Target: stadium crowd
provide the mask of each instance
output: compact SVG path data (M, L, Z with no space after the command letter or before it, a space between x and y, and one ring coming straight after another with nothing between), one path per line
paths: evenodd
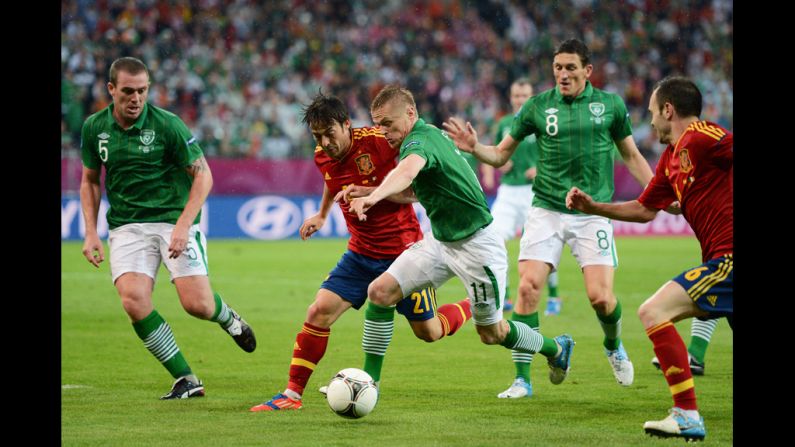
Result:
M300 110L321 88L345 99L356 127L370 124L369 103L377 91L386 83L399 82L415 92L421 117L438 125L451 114L469 118L482 136L510 107L504 94L513 78L528 76L538 92L554 86L549 59L556 44L569 37L580 36L593 52L594 72L590 80L595 86L621 95L629 108L637 143L645 157L655 160L662 149L650 130L646 108L652 85L666 75L678 73L694 78L704 95L705 109L702 117L733 129L733 9L731 0L623 0L617 3L588 0L522 2L515 0L417 0L291 1L219 0L62 0L61 56L62 156L78 157L81 124L86 117L109 104L106 70L111 61L121 56L136 56L148 63L154 83L148 101L178 114L195 133L207 157L309 158L315 146L300 120Z

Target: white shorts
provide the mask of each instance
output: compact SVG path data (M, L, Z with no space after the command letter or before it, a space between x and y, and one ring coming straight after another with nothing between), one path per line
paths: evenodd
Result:
M568 244L572 253L581 268L590 265L605 265L617 268L618 262L613 235L613 228L609 219L599 216L574 214L568 214L531 206L524 228L524 233L520 242L519 261L526 260L537 260L553 265L552 272L556 271L559 263L563 245Z
M472 310L474 325L489 325L502 321L507 273L507 253L504 242L495 232L492 224L469 237L455 242L441 242L435 239L431 232L426 233L423 240L416 243L402 253L387 270L399 283L403 297L412 292L431 285L437 288L453 277L458 276L465 285Z
M526 185L500 185L498 189L496 198L492 206L491 212L494 218L493 225L498 235L506 241L514 238L523 226L527 218L527 214L532 203L534 194L532 188L532 184Z
M170 259L168 249L174 224L164 223L134 223L124 225L109 231L110 264L113 283L123 274L129 272L143 273L155 280L161 261L166 267L170 274L171 282L176 278L187 276L208 275L206 243L205 235L199 231L199 225L192 225L189 230L187 247L177 259Z

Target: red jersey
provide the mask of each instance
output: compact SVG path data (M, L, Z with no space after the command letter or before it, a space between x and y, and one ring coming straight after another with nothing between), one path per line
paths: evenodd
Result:
M733 134L715 123L704 121L698 121L691 124L675 144L667 147L659 160L654 177L638 199L640 203L649 208L664 209L674 200L679 200L683 216L688 221L701 245L703 262L733 252Z
M340 203L351 236L348 243L348 249L359 254L378 259L396 258L409 246L423 237L413 206L409 204L399 204L386 200L382 200L367 211L367 221L360 221L355 213L350 213L348 204ZM391 148L382 134L372 127L352 128L352 147L342 160L336 160L330 157L318 146L315 151L314 160L324 178L325 183L332 197L349 185L378 186L384 178L397 164L398 150Z

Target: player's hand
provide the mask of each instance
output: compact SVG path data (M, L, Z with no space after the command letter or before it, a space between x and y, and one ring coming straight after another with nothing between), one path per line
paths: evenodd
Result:
M450 138L460 150L470 153L473 153L478 142L477 133L469 121L465 123L460 118L450 117L447 121L443 122L442 126L445 130Z
M678 215L682 214L681 206L679 202L678 201L674 201L667 207L665 211L673 215Z
M92 235L86 235L83 247L82 252L88 262L98 268L100 263L104 261L104 247L97 234Z
M309 238L316 232L322 228L325 222L326 218L322 217L319 213L315 215L310 217L305 220L299 229L299 233L302 240L305 240Z
M173 229L171 235L171 239L168 250L169 252L169 258L174 259L178 258L184 251L187 247L188 239L188 228L178 224Z
M526 178L530 180L534 180L537 175L537 167L533 166L535 167L528 168L524 173L525 177Z
M358 185L349 185L348 187L342 190L335 195L334 201L342 203L349 203L353 198L357 198L366 196L370 194L376 187L369 187Z
M376 202L372 201L368 195L367 197L355 198L350 202L350 206L349 211L356 214L360 221L366 221L367 218L366 213Z
M589 208L593 203L593 199L586 193L580 190L576 187L572 187L567 194L565 202L568 209L574 209L585 212L587 213Z

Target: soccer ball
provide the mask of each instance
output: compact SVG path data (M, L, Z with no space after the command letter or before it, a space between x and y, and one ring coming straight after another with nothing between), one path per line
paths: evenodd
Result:
M346 368L337 373L330 381L326 395L329 406L336 414L348 418L360 418L370 413L374 408L378 399L378 391L375 383L370 375L364 371L356 368Z

